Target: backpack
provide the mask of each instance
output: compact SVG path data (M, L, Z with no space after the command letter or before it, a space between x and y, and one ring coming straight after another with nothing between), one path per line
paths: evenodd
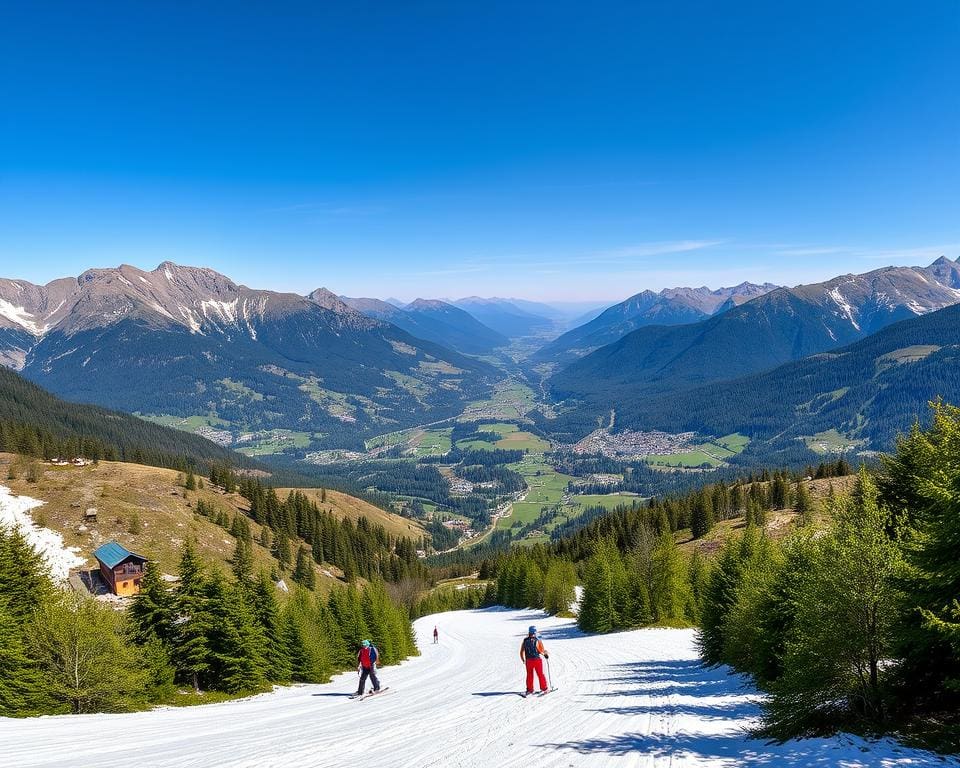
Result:
M360 649L359 656L359 662L363 668L372 668L378 659L378 653L376 647L372 645Z
M538 640L536 636L529 636L523 640L523 647L526 659L535 659L540 657L540 653L538 647Z

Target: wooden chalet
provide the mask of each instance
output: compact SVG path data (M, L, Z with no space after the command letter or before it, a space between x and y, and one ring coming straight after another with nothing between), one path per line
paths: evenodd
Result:
M94 556L98 561L101 575L113 594L120 596L128 596L138 594L145 564L148 559L141 555L131 552L115 541L111 541L101 546L94 552Z

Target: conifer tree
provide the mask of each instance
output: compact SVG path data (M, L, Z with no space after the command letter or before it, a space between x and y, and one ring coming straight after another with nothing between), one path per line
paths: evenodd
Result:
M703 492L698 497L691 515L691 534L694 539L699 539L703 537L712 530L715 521L712 500L710 494Z
M135 636L138 642L145 643L154 637L167 644L173 640L173 600L161 578L159 564L149 560L145 565L139 593L135 596L128 612L134 627Z
M883 661L889 658L893 643L893 628L900 599L897 583L904 570L898 543L887 534L888 514L879 504L876 486L864 468L860 470L853 495L840 506L837 522L829 535L818 539L818 549L800 589L796 617L787 646L784 673L772 687L773 694L766 705L765 729L776 738L834 730L853 719L877 726L889 715L881 678Z
M199 557L188 539L183 548L179 569L179 582L174 602L175 623L176 627L173 645L173 660L179 672L192 683L195 691L199 691L201 679L210 669L210 650L208 636L213 621L208 604L206 579Z
M619 552L610 540L602 540L595 543L593 555L587 565L584 589L578 621L581 629L592 632L608 632L625 627L624 615L627 601L627 578L622 559Z
M572 563L560 560L552 560L544 578L544 595L543 604L544 610L551 614L559 614L570 610L570 606L575 597L576 572Z
M280 609L276 599L275 588L266 571L260 571L253 585L251 595L253 614L263 633L265 640L264 655L267 667L267 676L270 681L283 682L290 679L290 664L283 642Z
M306 589L313 590L316 586L316 573L313 564L312 556L309 550L302 546L298 551L297 556L296 565L292 576L293 580L302 586Z
M228 585L218 573L207 582L208 604L212 619L209 643L211 672L215 687L233 693L249 692L262 689L266 681L267 662L264 656L265 636L246 600L248 588L237 585Z
M668 531L663 531L652 554L653 579L650 591L650 603L654 621L659 624L675 625L687 623L686 608L690 600L689 584L686 564L681 553L677 548L673 535Z
M43 708L43 697L41 681L38 669L28 655L22 627L16 624L12 614L8 612L5 600L0 599L0 717L24 716L39 713Z

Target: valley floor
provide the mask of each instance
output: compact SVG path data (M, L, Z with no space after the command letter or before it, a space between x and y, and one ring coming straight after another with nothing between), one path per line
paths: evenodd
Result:
M721 669L706 669L697 661L691 630L649 629L603 636L583 636L570 620L547 618L540 612L492 609L439 614L416 622L422 656L381 672L382 683L392 689L381 697L354 702L346 697L358 680L348 673L325 685L298 686L243 700L205 706L118 715L59 716L24 720L0 719L0 767L19 768L137 765L152 768L236 768L374 766L381 768L541 766L813 766L944 766L944 759L888 741L868 741L847 735L773 745L749 738L744 732L756 719L758 695L744 680ZM553 681L559 689L543 698L524 699L519 645L529 623L536 623L551 654ZM437 624L441 643L434 646L428 638Z

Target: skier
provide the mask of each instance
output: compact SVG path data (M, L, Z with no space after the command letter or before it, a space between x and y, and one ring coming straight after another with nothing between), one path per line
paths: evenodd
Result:
M433 632L433 640L434 644L438 644L438 630L437 626L435 626Z
M356 696L363 696L365 692L366 683L368 675L373 685L373 693L380 693L380 683L376 674L376 666L379 656L377 649L370 641L365 639L361 642L361 647L358 653L358 672L360 675L360 681Z
M520 650L520 660L525 663L526 673L526 689L525 696L534 693L534 673L536 672L542 694L548 692L548 685L543 670L543 662L541 657L549 659L549 655L546 651L542 642L537 636L536 626L529 626L528 635L523 641Z

